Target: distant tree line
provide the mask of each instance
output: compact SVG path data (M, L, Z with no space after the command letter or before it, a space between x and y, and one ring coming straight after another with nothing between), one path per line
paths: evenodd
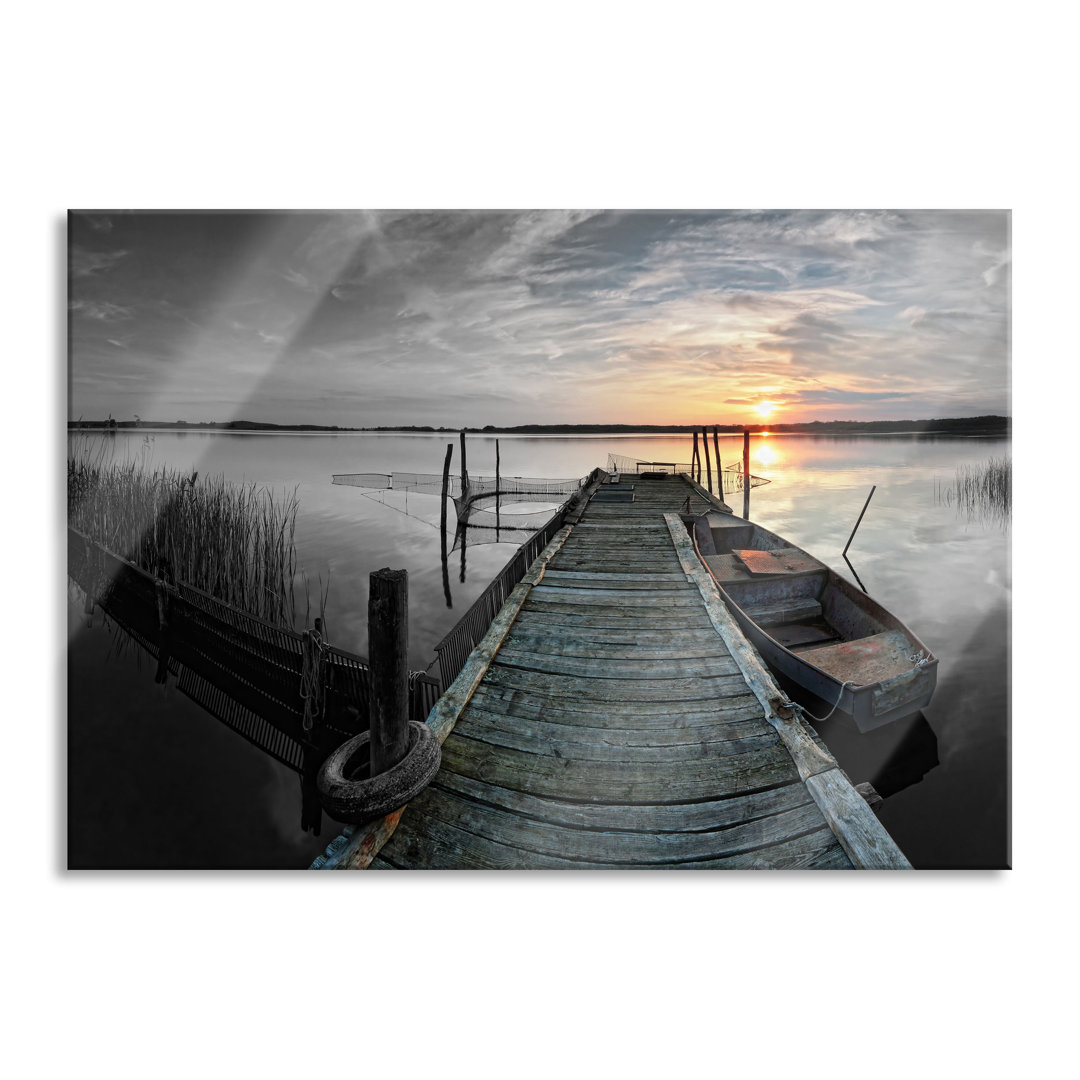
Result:
M488 434L548 434L571 435L604 434L686 434L701 430L702 425L580 424L533 424L512 426L456 427L408 425L396 425L362 428L307 424L291 425L242 420L224 422L152 421L145 420L117 421L110 419L69 421L68 427L75 429L129 429L139 427L192 430L299 431L456 433L460 431ZM926 419L922 420L820 421L792 424L777 423L742 425L707 424L722 433L761 432L823 434L933 432L975 435L1005 435L1011 432L1011 417L989 415L974 417Z

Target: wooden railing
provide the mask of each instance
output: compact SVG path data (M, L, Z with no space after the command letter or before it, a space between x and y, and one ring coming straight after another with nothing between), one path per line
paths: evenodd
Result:
M519 549L444 638L434 648L439 661L440 683L444 693L459 674L470 654L483 637L491 623L529 567L564 524L567 516L586 499L588 487L604 473L598 467L586 478L578 492L570 499Z
M303 634L241 611L193 586L159 584L152 576L70 528L68 532L68 572L72 580L107 612L110 618L159 663L160 678L167 671L178 679L178 689L228 726L284 764L300 772L343 741L368 729L369 664L365 658L332 645L320 646L318 668L305 670ZM409 676L409 718L424 721L441 693L439 679L416 671ZM304 679L316 679L317 714L305 716Z

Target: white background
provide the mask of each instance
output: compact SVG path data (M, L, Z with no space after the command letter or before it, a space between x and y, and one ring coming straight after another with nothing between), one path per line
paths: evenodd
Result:
M389 14L361 4L266 4L42 4L6 12L3 309L7 323L4 568L15 589L5 619L5 676L15 689L5 727L5 1056L16 1077L81 1072L119 1077L362 1075L613 1076L847 1071L872 1076L1047 1074L1065 1049L1077 939L1070 916L1077 770L1072 635L1064 636L1075 469L1060 435L1075 428L1075 81L1070 32L1048 4L762 4L735 11L719 4L411 4ZM429 207L975 207L1013 210L1014 274L1014 871L993 873L884 875L568 875L70 874L65 871L63 437L66 398L64 228L65 208Z

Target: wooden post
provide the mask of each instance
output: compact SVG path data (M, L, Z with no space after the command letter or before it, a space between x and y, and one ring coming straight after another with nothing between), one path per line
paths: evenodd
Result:
M449 473L453 449L453 444L449 442L444 461L442 484L442 502L440 532L444 595L447 607L452 608L452 602L449 585L447 541L446 525L447 521L447 501L449 497Z
M706 468L706 490L711 491L711 477L712 473L709 448L708 443L708 435L707 428L703 426L702 433L702 439Z
M748 427L744 429L742 469L743 477L743 519L749 519L750 493L750 433Z
M496 542L499 538L500 516L500 461L499 440L495 439L495 468L496 490Z
M441 530L443 549L445 554L446 534L446 526L447 512L446 505L449 494L449 471L452 457L453 447L453 443L448 443L447 450L444 461L442 484Z
M466 449L465 436L465 432L461 430L460 435L461 461L461 496L464 500L466 494L467 478Z
M693 435L693 447L691 465L691 477L700 483L700 458L698 446L698 434L695 428ZM696 467L696 476L695 473L695 465Z
M369 697L371 777L380 775L403 759L408 749L408 631L407 612L408 600L407 571L384 568L370 574L369 582L368 627L368 648L370 671Z
M713 426L713 439L715 454L717 477L717 494L721 499L723 498L721 457L719 451L717 425Z

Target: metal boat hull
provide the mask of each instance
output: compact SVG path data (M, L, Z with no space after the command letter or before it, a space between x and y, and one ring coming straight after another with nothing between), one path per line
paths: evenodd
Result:
M712 515L688 524L697 549L735 620L772 671L826 703L828 708L851 719L860 732L868 732L916 713L929 704L936 685L938 660L906 626L869 596L788 541L751 522L729 516ZM770 603L791 606L800 595L820 609L830 628L839 627L827 648L818 647L818 656L828 654L831 673L814 662L814 648L796 652L774 636L783 627L763 626L746 607L761 609ZM735 551L739 560L727 574L740 576L742 580L726 581L721 559L706 559L700 547L712 545L715 552ZM767 551L781 570L775 573L755 573ZM784 573L788 566L795 567L795 573Z

